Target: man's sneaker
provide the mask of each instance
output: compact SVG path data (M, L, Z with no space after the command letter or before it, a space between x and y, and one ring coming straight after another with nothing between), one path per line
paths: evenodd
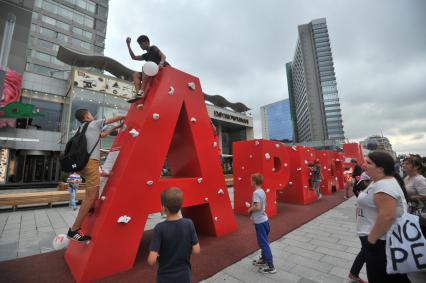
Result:
M72 231L70 227L67 234L67 236L68 238L75 241L79 242L83 242L90 241L91 239L91 237L83 234L80 230L81 229L75 230L77 231Z
M278 271L273 267L265 266L267 267L259 268L258 272L262 273L263 274L274 274Z
M358 276L354 275L351 273L349 273L348 277L351 281L349 282L358 283L368 283L368 282L362 279Z
M252 264L255 266L262 266L262 267L268 264L262 259L264 258L260 258L257 260L253 260Z

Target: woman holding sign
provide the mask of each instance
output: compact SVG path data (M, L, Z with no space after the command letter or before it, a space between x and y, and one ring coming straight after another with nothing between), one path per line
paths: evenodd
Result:
M363 191L359 195L357 201L358 204L357 231L362 243L362 250L365 254L367 271L368 282L372 283L393 282L410 282L406 274L386 274L386 234L391 227L397 217L403 214L407 207L404 184L399 175L395 174L394 167L394 160L387 152L375 151L370 153L366 159L365 170L373 182Z

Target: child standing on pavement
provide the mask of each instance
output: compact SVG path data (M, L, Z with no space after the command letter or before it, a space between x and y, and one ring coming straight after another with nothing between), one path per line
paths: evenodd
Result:
M259 246L261 250L261 256L258 260L254 260L253 265L260 267L258 271L264 274L272 274L277 273L273 263L273 259L271 250L269 244L268 237L270 230L270 226L268 218L265 212L266 206L266 195L264 191L261 187L263 183L263 175L259 173L256 173L251 176L251 183L254 188L252 206L248 210L248 212L255 225L256 235Z
M166 221L160 223L155 226L149 249L148 264L152 266L158 261L159 265L157 273L157 282L173 282L192 283L192 276L190 258L191 254L200 254L200 247L194 225L190 219L182 218L180 211L183 198L182 192L177 188L170 188L162 192L161 197L162 212L167 215Z
M70 194L70 205L73 210L76 210L77 208L77 202L76 197L77 191L81 182L82 182L82 177L81 179L80 175L75 172L74 172L67 178L68 188L68 190Z

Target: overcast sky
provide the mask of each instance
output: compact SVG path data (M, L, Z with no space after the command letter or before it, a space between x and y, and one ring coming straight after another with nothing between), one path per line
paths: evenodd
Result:
M288 97L285 63L293 59L297 38L297 26L318 18L326 17L329 32L342 111L345 136L351 141L361 140L370 135L382 133L390 139L396 153L419 153L426 156L426 1L396 0L335 1L233 0L146 0L140 1L110 0L105 56L111 57L136 70L141 68L142 62L132 61L128 53L125 42L127 36L132 37L132 47L136 55L142 53L135 40L141 34L149 35L152 44L157 45L166 55L168 60L174 67L200 78L203 91L211 95L219 94L234 102L242 102L252 109L256 138L261 138L259 107Z

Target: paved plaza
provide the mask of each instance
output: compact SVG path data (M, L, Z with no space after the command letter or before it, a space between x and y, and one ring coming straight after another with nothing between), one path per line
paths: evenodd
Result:
M278 273L269 275L264 275L257 272L257 268L251 265L251 261L259 256L258 251L221 271L202 282L296 282L300 283L317 282L347 282L346 277L353 261L360 248L360 243L355 232L355 198L353 197L338 206L321 215L271 244L275 264ZM77 212L66 206L60 207L23 209L16 212L0 212L0 261L9 260L52 251L52 240L56 234L65 233L76 217ZM147 230L151 229L159 222L164 220L158 212L150 216L145 228ZM426 273L411 276L414 283L421 282L426 282ZM361 272L361 277L366 279L365 268ZM230 196L232 201L232 188Z

